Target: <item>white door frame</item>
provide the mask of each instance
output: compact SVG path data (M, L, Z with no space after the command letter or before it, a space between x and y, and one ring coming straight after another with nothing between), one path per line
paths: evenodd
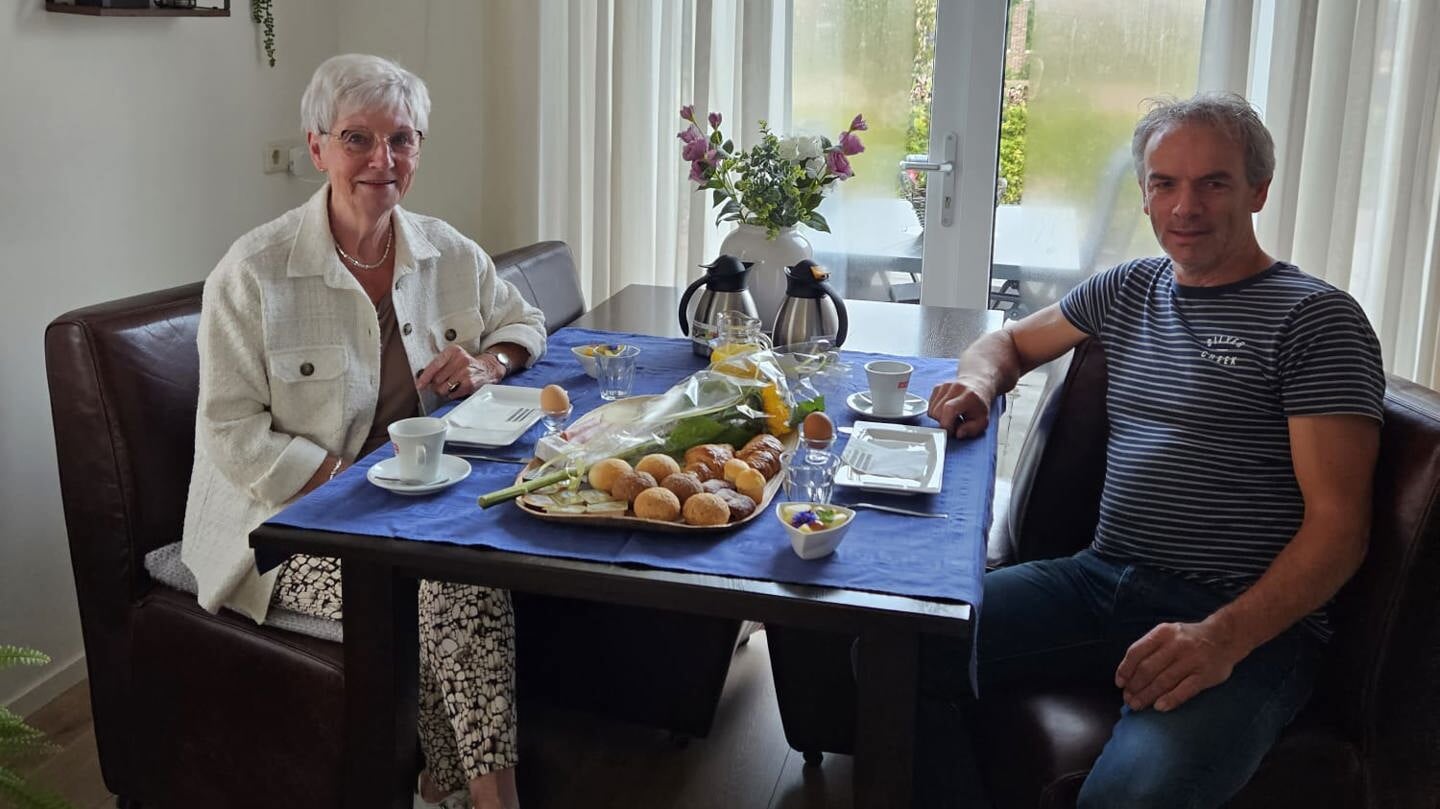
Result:
M933 175L927 187L921 304L985 310L988 306L997 181L999 132L1008 10L1007 0L938 0L934 75L929 148L932 159L942 162L945 133L955 132L959 139L953 216L949 225L942 224L943 186L940 175Z

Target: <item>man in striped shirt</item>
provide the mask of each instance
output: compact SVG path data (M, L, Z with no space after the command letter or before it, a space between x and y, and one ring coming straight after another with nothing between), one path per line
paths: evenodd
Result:
M934 388L929 414L961 438L984 432L993 399L1013 388L1019 376L1091 338L1100 340L1107 358L1110 431L1099 523L1091 547L1072 557L1018 565L988 574L979 623L978 654L980 689L1042 678L1112 682L1125 702L1111 737L1080 790L1081 807L1217 807L1237 792L1308 697L1329 632L1324 606L1358 568L1365 553L1385 381L1378 342L1362 310L1348 294L1264 253L1253 231L1252 215L1264 206L1274 169L1274 143L1252 107L1238 96L1209 94L1156 105L1136 126L1132 148L1145 208L1166 257L1130 262L1092 276L1054 305L978 342L962 356L956 379ZM923 791L936 774L921 774L917 787Z

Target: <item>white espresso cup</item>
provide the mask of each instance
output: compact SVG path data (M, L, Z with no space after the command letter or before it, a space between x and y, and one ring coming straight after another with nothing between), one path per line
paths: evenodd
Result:
M426 484L436 481L439 477L439 469L448 425L444 420L431 417L414 417L397 421L388 426L388 430L396 456L396 476Z
M890 360L875 360L864 365L869 385L869 396L873 412L877 415L888 416L899 415L902 411L913 367L905 362Z

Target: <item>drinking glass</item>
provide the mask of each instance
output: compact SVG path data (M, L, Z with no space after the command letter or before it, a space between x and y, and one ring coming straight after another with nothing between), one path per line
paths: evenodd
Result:
M832 496L834 475L840 461L833 454L802 450L785 452L780 457L785 476L782 483L787 500L828 505Z
M600 395L603 400L612 401L630 396L633 386L636 367L636 359L640 351L636 346L624 345L615 350L596 352L597 377L600 385Z

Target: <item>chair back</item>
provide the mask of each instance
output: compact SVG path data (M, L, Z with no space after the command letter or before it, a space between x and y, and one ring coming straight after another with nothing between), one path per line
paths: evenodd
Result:
M1385 419L1376 471L1371 534L1367 556L1359 571L1340 591L1331 610L1335 633L1310 711L1324 713L1365 754L1371 788L1403 794L1440 794L1440 583L1440 394L1392 376L1384 400ZM1074 349L1067 366L1056 366L1064 376L1037 407L1034 425L1021 451L1010 502L1009 561L1020 562L1071 554L1089 545L1098 521L1099 500L1105 473L1105 446L1108 434L1105 357L1097 341L1089 340Z

